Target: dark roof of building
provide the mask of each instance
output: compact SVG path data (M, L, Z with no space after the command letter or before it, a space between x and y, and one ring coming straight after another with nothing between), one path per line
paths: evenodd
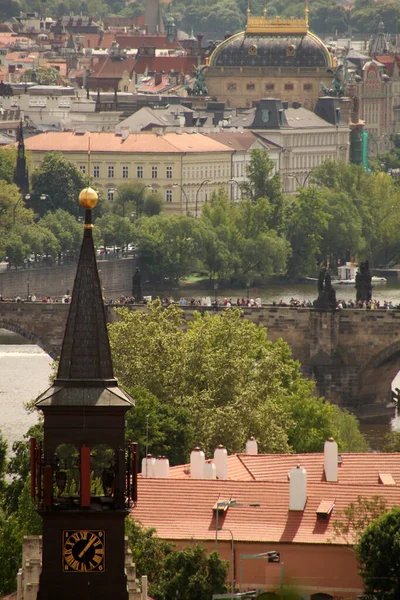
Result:
M59 362L58 373L53 385L36 400L36 407L41 408L51 406L114 406L129 407L132 403L131 397L118 387L117 381L114 377L101 284L98 272L91 228L91 211L87 210L84 233L63 343Z
M227 39L216 48L210 59L210 67L293 67L330 67L331 63L329 52L321 40L309 32L305 34L290 34L286 35L274 34L248 34L241 32Z

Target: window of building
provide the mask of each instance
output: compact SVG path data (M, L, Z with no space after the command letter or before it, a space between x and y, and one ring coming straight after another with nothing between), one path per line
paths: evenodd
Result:
M86 174L86 165L81 165L79 166L81 173Z
M107 197L110 202L114 201L115 194L115 190L113 189L109 189L107 193Z
M93 177L95 178L99 178L100 176L100 167L96 165L97 166L93 166Z
M275 87L276 86L272 83L266 83L265 86L265 90L268 91L273 91Z
M237 84L233 82L229 82L228 84L227 82L227 90L232 92L237 90Z
M310 83L305 83L303 86L303 90L306 91L312 91L313 87L314 86Z
M129 167L127 166L123 166L122 169L122 177L124 178L128 178L129 176Z
M186 169L187 168L183 167L182 174L183 179L186 179Z
M128 86L125 85L124 88L123 92L124 90L124 92L128 92Z
M138 166L137 169L137 178L139 179L143 178L143 166Z
M246 87L247 90L252 91L250 90L255 90L255 84L251 82L252 83L248 83Z
M288 91L293 90L294 90L294 84L292 83L287 83L284 85L284 89Z
M108 166L108 178L114 178L114 166Z
M171 189L167 189L166 192L166 201L167 203L171 203L172 201L172 195L173 193Z
M153 166L152 167L152 179L157 179L158 175L158 171L157 167Z
M168 179L172 179L172 166L167 166L166 169L166 178Z

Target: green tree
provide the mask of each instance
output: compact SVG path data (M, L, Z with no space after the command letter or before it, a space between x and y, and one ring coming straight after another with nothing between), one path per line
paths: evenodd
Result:
M54 211L60 208L77 217L82 211L79 205L78 199L80 191L87 186L87 182L81 172L73 163L69 161L60 153L53 152L47 154L38 168L32 174L32 189L30 203L33 209L41 216L50 211Z
M355 548L360 567L360 574L363 580L365 592L372 594L379 600L397 600L400 596L400 538L399 534L400 528L400 507L396 507L369 524L362 534L359 542Z
M127 217L125 218L116 214L106 214L96 220L96 225L94 229L94 238L96 246L111 247L123 247L132 241L134 234L134 227Z
M140 459L144 457L147 451L154 456L167 456L173 465L186 463L190 451L193 447L193 434L190 422L189 410L183 407L174 407L163 403L154 395L143 388L134 388L128 392L135 398L135 407L128 411L126 418L126 439L136 441L139 445Z
M288 263L288 272L289 276L294 277L301 275L307 275L315 273L321 258L326 258L321 256L321 251L323 239L327 231L331 217L328 212L328 208L327 203L322 191L313 186L305 190L301 190L295 201L294 208L291 216L287 225L287 237L292 249L292 253Z
M64 257L70 255L77 255L79 251L82 239L82 226L73 215L64 210L58 209L55 213L47 212L38 223L38 226L55 236L60 248L59 252L64 254Z
M157 600L167 600L171 598L180 598L184 600L211 600L213 594L227 592L226 583L228 563L222 560L216 552L207 555L205 550L199 545L189 547L179 551L174 549L174 546L158 538L154 529L143 528L132 519L127 519L125 527L138 575L147 574L149 581L149 594Z
M150 278L156 281L177 281L191 272L196 265L196 259L200 252L198 243L199 237L199 226L195 219L185 216L176 216L159 215L152 217L143 217L138 221L134 237L139 255L142 270L146 272Z
M9 184L14 183L14 174L15 170L17 153L15 148L0 148L0 180L2 180Z
M112 205L112 209L117 215L129 217L132 213L136 219L142 215L151 216L158 214L162 211L163 203L162 199L159 194L149 190L147 186L137 180L132 182L121 184L117 189Z
M246 171L248 182L241 185L242 193L250 198L252 202L256 202L262 198L267 200L270 204L270 213L267 217L267 225L272 228L279 229L282 221L282 211L283 201L282 186L279 173L273 174L275 166L274 162L270 159L267 149L252 149L250 163L246 166Z
M227 593L226 581L227 577L228 563L220 559L218 553L214 552L207 556L206 550L198 544L193 547L188 547L181 551L173 551L166 557L161 574L161 580L157 586L155 596L156 600L167 600L171 598L179 598L183 600L212 600L213 594Z
M259 441L260 452L321 451L327 437L334 436L341 447L340 431L335 422L337 414L331 405L313 396L313 383L301 376L298 362L292 360L288 346L282 340L273 344L267 340L265 329L257 326L242 318L239 310L228 310L218 315L196 313L184 333L182 312L176 305L163 309L158 301L150 305L147 313L118 309L119 320L109 327L110 341L113 353L115 370L121 384L131 390L136 386L144 388L156 397L162 405L187 410L193 440L211 454L219 443L223 443L230 453L242 451L245 440L252 434Z

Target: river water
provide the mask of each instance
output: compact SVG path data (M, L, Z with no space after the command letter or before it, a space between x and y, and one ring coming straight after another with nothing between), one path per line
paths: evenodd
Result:
M11 332L0 329L0 391L1 413L0 428L11 449L13 442L22 438L30 426L37 421L37 413L28 413L25 409L25 404L36 397L48 387L52 361L50 357L37 346L31 344L23 338ZM217 294L220 299L227 297L234 301L238 298L246 298L248 291L250 297L261 297L263 304L282 301L289 302L292 297L301 300L312 300L316 298L317 284L279 285L275 284L263 288L235 289L222 287L217 290ZM373 450L379 450L384 436L391 428L400 428L400 419L395 419L390 423L368 424L361 427ZM395 305L400 304L400 282L395 279L386 285L377 285L374 289L374 297L382 302L385 300L392 301ZM194 286L186 285L179 292L173 291L172 294L177 301L182 295L187 298L207 296L214 298L214 288L201 290ZM346 299L355 298L354 286L340 286L336 297ZM152 293L151 289L143 292L156 297L160 293ZM400 388L400 377L394 385Z

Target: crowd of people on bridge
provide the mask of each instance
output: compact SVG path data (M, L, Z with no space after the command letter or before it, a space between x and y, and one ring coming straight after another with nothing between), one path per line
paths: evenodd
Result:
M226 297L224 299L216 298L212 300L209 296L201 297L194 297L190 298L182 297L177 301L171 296L166 296L161 298L162 306L168 306L172 304L177 304L181 307L199 307L222 308L238 307L243 308L259 308L263 306L261 298L249 298L247 299L238 297L236 301ZM357 302L351 299L347 300L342 299L337 301L336 306L338 310L342 309L389 310L395 309L400 310L400 303L396 304L391 301L385 300L381 302L378 300L373 300L361 302ZM68 304L71 300L71 295L66 294L61 297L53 297L46 295L38 299L34 293L25 298L18 295L14 297L5 297L0 294L0 302L32 302L55 303L63 303ZM125 296L123 295L115 299L105 299L105 304L113 306L120 306L138 304L145 304L152 300L152 296L144 296L142 300L137 301L134 296ZM290 301L286 301L282 299L278 302L274 301L270 304L264 304L264 306L290 307L305 308L312 308L314 303L310 300L302 300L292 297Z

